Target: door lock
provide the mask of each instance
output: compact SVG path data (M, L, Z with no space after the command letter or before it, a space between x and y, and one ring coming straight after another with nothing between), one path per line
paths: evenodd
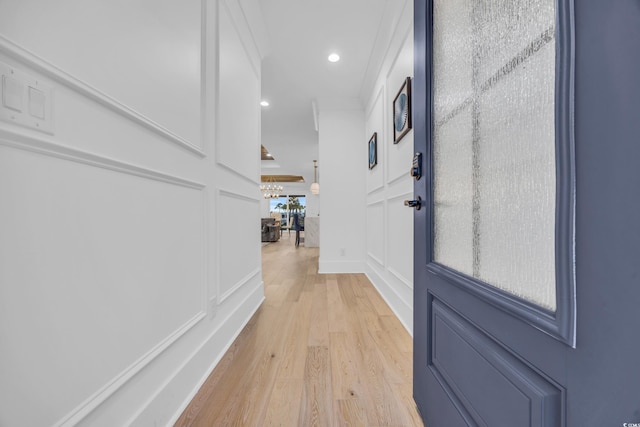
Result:
M415 153L413 157L412 166L410 170L410 175L415 178L416 181L420 179L421 178L421 174L422 154L420 153Z
M416 209L416 210L420 210L421 206L421 198L419 195L416 200L406 200L404 201L404 205L408 207L412 207Z

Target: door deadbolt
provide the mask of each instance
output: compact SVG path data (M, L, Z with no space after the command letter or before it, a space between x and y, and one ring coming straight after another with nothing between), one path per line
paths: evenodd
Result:
M416 200L406 200L404 201L404 205L408 207L412 207L416 209L416 210L420 210L421 206L421 198L419 195Z
M416 182L417 181L421 178L422 174L422 166L421 168L422 160L422 154L418 152L414 154L412 162L412 166L410 170L410 175L415 178Z

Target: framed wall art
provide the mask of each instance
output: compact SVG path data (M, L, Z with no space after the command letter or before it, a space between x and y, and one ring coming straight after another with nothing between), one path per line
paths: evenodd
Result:
M393 138L394 144L397 144L409 131L412 127L411 104L411 78L407 77L403 83L398 93L393 101L393 130L394 128Z
M373 169L377 164L377 132L374 132L370 139L368 143L369 165L369 169Z

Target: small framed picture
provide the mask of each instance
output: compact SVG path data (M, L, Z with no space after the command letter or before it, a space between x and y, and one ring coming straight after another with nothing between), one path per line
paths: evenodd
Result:
M371 137L368 143L369 163L369 169L373 169L376 166L377 162L377 132L374 132L374 133Z
M397 144L409 131L412 127L411 102L411 78L407 77L403 83L398 93L393 101L393 130L394 128L393 138L394 144Z

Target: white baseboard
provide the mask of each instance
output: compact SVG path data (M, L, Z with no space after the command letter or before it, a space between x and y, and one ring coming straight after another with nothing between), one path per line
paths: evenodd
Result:
M319 274L335 274L358 273L363 273L364 271L365 263L361 261L327 261L319 260Z
M413 338L413 306L409 305L400 297L391 284L387 281L368 264L365 269L365 274L372 283L378 292L389 306L399 320L407 331Z
M187 359L163 385L131 419L127 426L138 426L155 425L157 418L168 420L166 426L173 426L196 395L211 373L215 368L249 321L264 301L263 288L262 281L244 300L241 304L228 315L220 324ZM175 405L175 396L187 396L184 400L172 414L166 414L166 418L158 415L166 412L169 404ZM235 329L229 330L228 325L237 325Z

